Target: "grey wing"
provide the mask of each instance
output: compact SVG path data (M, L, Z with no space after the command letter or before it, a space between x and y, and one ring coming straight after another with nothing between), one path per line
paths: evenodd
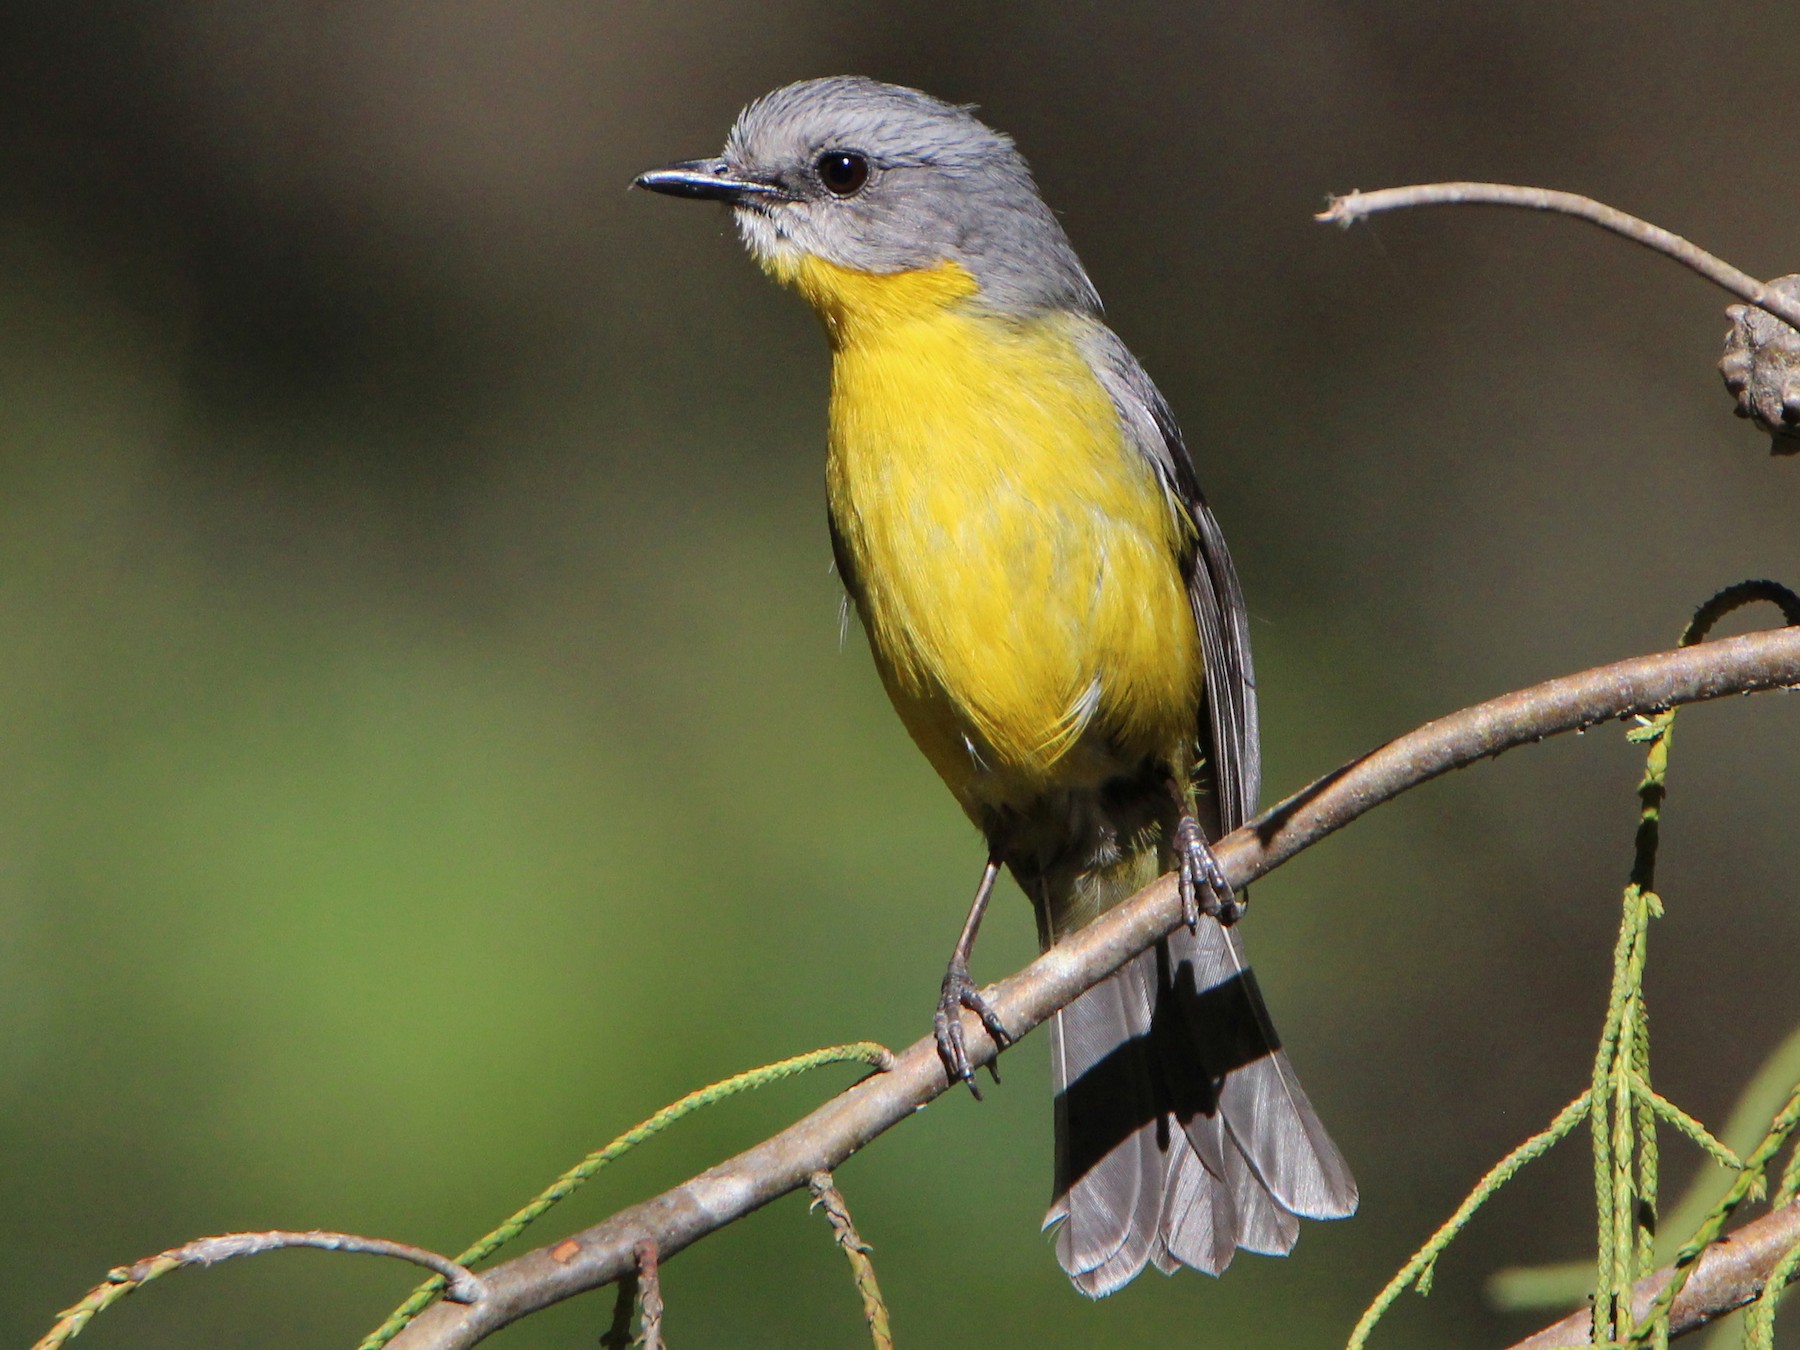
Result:
M1186 560L1188 591L1205 663L1206 733L1220 815L1220 833L1229 832L1256 813L1260 791L1261 768L1257 700L1246 609L1241 586L1222 533L1200 490L1190 458L1170 409L1143 368L1115 334L1096 321L1085 326L1083 346L1091 364L1113 400L1128 435L1153 464L1172 503L1192 520L1197 541L1193 557Z

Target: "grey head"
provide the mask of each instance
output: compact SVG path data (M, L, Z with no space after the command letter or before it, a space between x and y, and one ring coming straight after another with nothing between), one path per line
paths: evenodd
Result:
M891 274L951 262L968 269L981 287L979 303L1002 312L1024 314L1064 308L1097 315L1099 299L1061 226L1040 197L1027 165L1009 137L986 126L966 107L949 104L916 90L859 77L841 76L801 82L775 90L750 104L738 117L720 158L682 162L638 176L634 184L656 192L728 202L747 246L773 272L799 255L811 255L857 272Z

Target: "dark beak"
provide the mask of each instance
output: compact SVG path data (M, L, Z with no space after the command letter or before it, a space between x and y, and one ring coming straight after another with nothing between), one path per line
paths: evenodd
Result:
M671 196L720 201L739 206L755 199L786 199L789 194L777 184L733 175L723 159L705 159L679 162L642 173L633 180L633 186Z

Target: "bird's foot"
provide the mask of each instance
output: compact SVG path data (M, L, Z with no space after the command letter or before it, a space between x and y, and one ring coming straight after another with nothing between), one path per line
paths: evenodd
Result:
M1175 840L1179 864L1178 886L1185 922L1190 931L1196 931L1202 913L1215 918L1221 925L1229 927L1240 919L1245 908L1231 888L1217 859L1196 820L1191 815L1183 815L1177 826Z
M946 971L939 1002L934 1018L934 1035L940 1058L951 1081L963 1081L977 1100L982 1098L975 1080L974 1068L968 1053L961 1016L963 1008L974 1012L996 1047L996 1054L1010 1046L1014 1039L1001 1022L992 1007L976 988L963 961L954 961ZM996 1065L992 1060L987 1067L995 1082L1000 1081Z

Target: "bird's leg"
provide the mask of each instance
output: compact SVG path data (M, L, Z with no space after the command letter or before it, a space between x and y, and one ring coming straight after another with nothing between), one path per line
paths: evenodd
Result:
M1178 861L1178 886L1185 921L1191 933L1196 930L1202 913L1206 913L1228 928L1242 916L1244 906L1234 893L1194 814L1186 793L1178 781L1170 778L1170 790L1176 801L1178 816L1174 836L1174 846Z
M976 1014L999 1052L1014 1042L987 1001L979 993L969 974L969 960L1001 863L991 854L945 974L940 999L934 1018L934 1034L939 1054L950 1080L964 1082L978 1101L981 1097L967 1051L960 1013L965 1008ZM992 1061L988 1067L996 1082L1000 1079Z

